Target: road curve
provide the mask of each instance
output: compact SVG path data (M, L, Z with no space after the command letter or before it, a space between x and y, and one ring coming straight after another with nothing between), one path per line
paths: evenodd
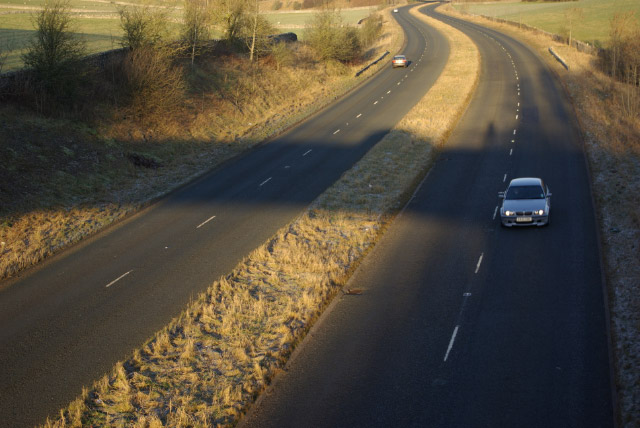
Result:
M357 271L348 286L364 290L362 295L344 295L333 302L280 375L241 422L240 427L373 427L377 426L490 427L614 427L602 278L596 228L583 149L571 108L549 69L529 48L502 33L438 14L431 5L420 10L465 32L477 45L483 61L479 85L468 109L439 158L409 204ZM552 225L535 229L502 229L496 216L498 191L504 190L509 179L519 176L542 176L553 191Z
M43 423L46 416L53 415L81 393L81 387L90 385L177 315L193 297L219 277L228 273L242 258L293 219L311 202L356 162L397 123L428 90L441 72L448 57L448 46L440 34L416 24L416 20L404 13L393 14L406 30L407 41L404 51L412 62L408 69L385 69L333 105L281 137L264 145L165 199L131 219L89 240L0 286L0 426L17 427Z

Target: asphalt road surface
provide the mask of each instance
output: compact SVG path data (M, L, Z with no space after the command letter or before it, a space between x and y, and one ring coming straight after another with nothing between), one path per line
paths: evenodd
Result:
M409 68L392 70L390 65L347 96L281 137L264 145L165 199L131 219L21 275L0 285L0 426L19 427L41 423L79 395L83 386L89 386L181 312L189 300L221 276L227 274L242 258L293 219L311 202L356 162L397 123L428 90L441 72L448 58L449 46L440 34L420 24L405 12L394 15L406 31L407 41L403 51L411 61Z
M255 404L239 426L246 427L611 427L614 423L604 297L597 234L583 150L571 108L544 62L521 43L496 31L441 16L428 7L421 10L462 30L477 43L483 62L479 86L466 113L437 162L409 204L355 274L348 286L364 290L362 295L344 295L334 301L298 349L284 371ZM505 189L509 179L520 176L541 176L553 192L550 227L502 229L499 224L497 192Z

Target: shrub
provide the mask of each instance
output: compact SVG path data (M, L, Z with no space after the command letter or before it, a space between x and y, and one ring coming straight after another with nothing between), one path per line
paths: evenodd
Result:
M143 46L127 53L123 60L120 72L120 84L123 89L132 113L136 118L144 118L159 112L165 111L182 101L185 85L182 70L173 64L174 51L166 47Z
M23 56L24 65L30 69L37 104L40 110L54 108L48 103L52 101L68 105L74 102L81 83L87 75L88 68L82 60L85 55L85 42L73 35L68 2L56 0L51 3L45 3L44 8L34 16L35 34Z
M381 15L373 13L366 19L365 19L362 27L360 31L360 38L362 45L366 47L371 45L379 38L382 31L383 19Z
M283 5L282 1L278 0L277 0L273 3L272 8L272 10L280 10L283 6Z
M353 61L360 56L362 50L358 32L355 28L342 26L342 20L339 12L327 11L323 11L314 15L314 17L308 27L307 37L308 43L316 53L320 59L325 61L332 60L343 62Z
M289 47L287 43L282 41L274 44L271 49L271 55L276 64L277 71L281 69L281 67L288 66L292 65L294 63L295 55Z
M300 2L296 1L293 4L293 9L296 10L301 10L302 8L302 4Z

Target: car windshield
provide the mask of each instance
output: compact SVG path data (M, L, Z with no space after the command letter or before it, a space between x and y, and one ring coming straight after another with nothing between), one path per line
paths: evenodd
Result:
M403 56L395 56L394 59L397 60L402 60L406 58Z
M506 200L531 199L544 199L545 196L542 187L538 185L533 185L529 186L510 186L506 194Z

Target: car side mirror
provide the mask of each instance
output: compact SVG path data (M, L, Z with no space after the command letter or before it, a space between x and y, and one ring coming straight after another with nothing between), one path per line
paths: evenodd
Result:
M547 197L551 197L552 195L549 191L546 196Z
M504 199L505 197L505 192L498 192L498 197Z

